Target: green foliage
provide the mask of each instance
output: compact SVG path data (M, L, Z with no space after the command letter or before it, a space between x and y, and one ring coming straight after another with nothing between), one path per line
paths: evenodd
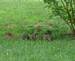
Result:
M32 35L35 34L35 36L37 36L36 41L37 39L40 39L40 38L43 39L43 36L46 35L46 33L48 33L48 35L52 36L52 29L49 28L50 26L48 25L48 26L44 25L42 23L41 24L39 23L39 25L38 24L34 24L34 25L27 26L27 28L24 29L24 31L22 33L26 35L27 34L27 35ZM48 31L50 31L48 32ZM50 33L49 33L50 32Z
M68 24L72 31L75 31L75 0L44 0L45 3L49 3L47 5L52 11L55 16L60 16L60 18L64 20L66 23L67 24Z

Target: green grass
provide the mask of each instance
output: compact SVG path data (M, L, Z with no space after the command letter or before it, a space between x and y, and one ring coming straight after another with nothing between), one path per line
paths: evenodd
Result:
M67 32L68 27L65 24L64 26L64 22L62 20L55 18L51 19L47 17L49 16L48 13L48 9L44 8L44 6L45 6L43 2L41 2L37 1L37 2L34 0L26 0L28 1L24 0L0 0L0 61L75 61L75 40L68 38L69 37L65 38L63 36L63 39L57 39L51 42L45 41L39 41L41 40L37 41L39 40L35 41L31 41L27 40L27 41L19 39L15 39L11 40L3 39L5 37L3 37L6 32L11 32L17 36L19 35L20 37L21 33L25 32L25 26L30 25L32 25L39 21L44 22L47 20L51 21L54 25L53 29L54 29L53 33L57 36L59 36L60 33Z
M43 21L48 19L47 14L48 16L48 11L47 13L48 10L44 8L44 3L42 2L36 2L32 0L33 1L29 0L28 1L22 0L17 0L19 1L11 0L6 0L8 1L4 0L0 0L0 30L1 28L0 33L3 34L6 32L10 31L16 34L19 33L17 34L24 32L25 26L28 25L32 25L37 22L39 21ZM10 28L7 27L10 26Z
M0 61L75 61L75 43L74 45L75 41L73 40L69 41L71 40L63 40L59 41L61 40L56 40L52 42L40 41L20 41L22 40L15 41L11 40L13 41L8 41L2 40L4 41L0 41Z

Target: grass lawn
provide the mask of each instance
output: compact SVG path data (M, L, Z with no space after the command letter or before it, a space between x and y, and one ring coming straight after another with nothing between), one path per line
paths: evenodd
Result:
M39 41L24 41L20 40L16 41L12 40L13 41L7 41L3 40L1 41L0 42L0 61L75 61L75 41L73 40L69 41L71 40L54 40L53 42Z
M0 61L75 61L75 40L66 38L62 39L57 39L53 41L50 42L46 41L39 41L41 40L37 41L39 40L35 41L31 41L27 40L27 41L19 39L15 39L11 40L3 39L4 38L4 34L7 32L11 32L16 35L15 36L15 37L18 36L25 31L25 29L24 31L26 25L32 25L38 21L44 22L46 20L51 20L48 17L48 9L45 8L44 6L45 6L43 2L40 2L36 0L26 0L28 1L24 0L0 0ZM64 22L61 22L60 24L60 19L57 19L55 17L53 23L58 26L55 26L59 28L56 29L58 29L56 32L54 31L57 35L57 32L58 31L63 32L67 31L67 27L65 27ZM58 27L59 25L60 27Z
M75 43L74 45L75 41L73 40L69 41L71 40L54 40L53 42L39 41L24 41L20 40L16 41L13 40L9 41L2 40L1 42L0 40L0 61L75 61Z

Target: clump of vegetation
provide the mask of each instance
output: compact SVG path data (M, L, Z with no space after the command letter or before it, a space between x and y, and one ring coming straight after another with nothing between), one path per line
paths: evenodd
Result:
M46 40L51 41L52 39L52 32L50 28L49 27L49 26L41 24L40 22L39 22L31 26L26 27L29 28L23 33L22 38L22 39L26 40L30 39L28 40Z
M67 25L68 25L74 35L75 33L75 0L44 0L45 3L47 3L47 7L51 10L52 14L56 16L60 16L60 18L64 20Z

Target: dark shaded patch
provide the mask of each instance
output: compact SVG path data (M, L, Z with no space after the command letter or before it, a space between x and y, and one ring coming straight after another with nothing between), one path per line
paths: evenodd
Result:
M24 40L29 40L30 39L30 35L25 33L23 33L22 38Z
M6 32L4 35L5 39L13 39L14 36L13 33L9 32Z

